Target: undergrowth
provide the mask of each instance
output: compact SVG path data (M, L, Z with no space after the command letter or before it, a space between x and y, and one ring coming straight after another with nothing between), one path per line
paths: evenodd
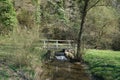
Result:
M39 40L38 31L37 27L30 30L22 29L18 29L16 28L10 35L6 37L2 37L2 39L0 39L0 80L11 80L9 79L14 80L40 80L38 79L37 79L42 70L41 71L42 61L42 57L43 55L46 51L40 48L36 48L36 45L34 45L35 42Z

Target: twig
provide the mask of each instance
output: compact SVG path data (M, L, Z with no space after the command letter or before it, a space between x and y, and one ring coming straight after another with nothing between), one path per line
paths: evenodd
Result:
M97 0L87 11L88 11L95 6L96 6L96 3L97 5L100 1L101 0Z

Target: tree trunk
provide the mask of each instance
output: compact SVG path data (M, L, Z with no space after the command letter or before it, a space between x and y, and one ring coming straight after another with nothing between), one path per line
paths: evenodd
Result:
M84 0L84 5L82 11L82 13L80 9L81 19L80 28L78 36L77 45L77 56L76 54L77 59L83 60L82 59L81 47L82 37L83 29L84 25L87 12L87 8L88 6L89 0Z

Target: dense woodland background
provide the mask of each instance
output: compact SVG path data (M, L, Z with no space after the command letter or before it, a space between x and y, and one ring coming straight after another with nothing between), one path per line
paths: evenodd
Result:
M19 41L17 37L21 35L21 37L27 38L32 40L25 41L29 43L39 39L37 38L41 39L45 38L49 39L53 39L68 40L68 39L75 40L77 41L81 20L81 15L84 4L84 0L35 0L0 0L0 33L1 37L5 36L9 37L14 36L14 40ZM108 49L119 50L120 50L120 1L118 0L97 0L99 1L93 0L89 0L86 18L83 30L82 37L82 43L85 48Z

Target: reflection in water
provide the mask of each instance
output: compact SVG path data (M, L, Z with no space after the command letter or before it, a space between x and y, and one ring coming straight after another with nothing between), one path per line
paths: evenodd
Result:
M44 66L44 71L41 77L41 80L90 80L90 76L89 78L88 74L85 73L85 71L81 65L78 65L67 62L51 62L53 63L48 63L44 65L45 67Z

